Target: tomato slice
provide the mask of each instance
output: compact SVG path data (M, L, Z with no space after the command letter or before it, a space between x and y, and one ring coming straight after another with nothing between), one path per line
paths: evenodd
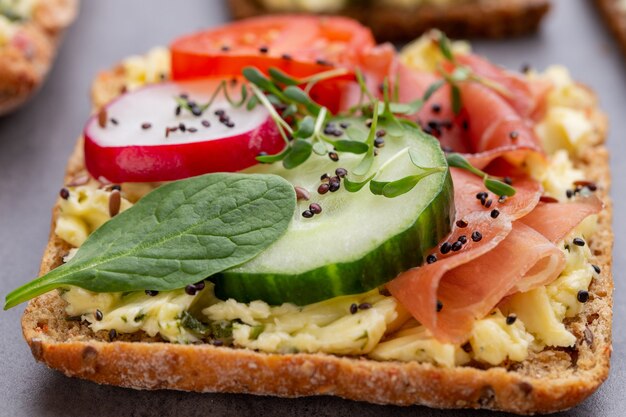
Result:
M225 26L178 38L170 47L172 54L172 78L178 80L199 77L240 75L243 68L247 66L254 66L266 73L270 67L276 67L295 77L306 77L336 67L354 68L361 52L376 45L370 30L354 20L345 17L288 15L255 18L232 23Z

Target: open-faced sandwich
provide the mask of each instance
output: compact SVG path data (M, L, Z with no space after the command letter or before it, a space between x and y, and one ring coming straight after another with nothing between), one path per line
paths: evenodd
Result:
M437 28L454 37L479 37L500 38L527 34L537 30L542 20L550 9L550 0L367 0L227 0L234 19L242 19L272 13L303 13L328 15L337 14L356 19L371 28L376 38L382 41L407 41L415 38L430 29Z
M623 52L626 53L626 2L619 0L594 0L599 10L606 22L609 28L619 43Z
M69 375L132 388L255 393L288 397L325 394L382 404L485 408L523 413L548 412L573 407L589 395L607 378L611 348L612 284L608 153L603 145L607 124L591 91L573 81L562 66L523 74L509 72L472 53L467 43L451 42L441 33L432 31L397 53L391 45L376 45L369 30L349 19L287 16L249 20L187 36L100 74L93 87L94 112L69 162L66 180L53 214L52 229L39 278L7 295L5 309L31 299L22 320L24 335L36 359Z
M78 0L0 0L0 115L10 112L22 104L31 97L43 82L49 70L56 53L57 48L65 28L74 20L78 6Z

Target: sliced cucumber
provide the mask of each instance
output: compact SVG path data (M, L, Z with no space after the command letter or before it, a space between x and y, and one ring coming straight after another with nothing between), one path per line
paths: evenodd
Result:
M391 280L399 273L423 263L426 252L438 243L450 231L454 212L452 181L448 170L431 175L422 180L409 193L393 198L372 194L367 185L356 193L348 192L343 186L337 191L320 195L317 191L323 173L333 176L336 168L341 167L349 171L358 165L363 156L343 153L337 163L326 156L312 155L303 165L291 170L284 169L280 163L252 167L248 172L274 173L283 176L294 185L306 188L311 196L309 201L298 201L298 209L286 234L253 260L214 277L216 294L222 299L231 298L244 302L263 300L271 304L290 302L303 305L342 295L364 292ZM386 131L384 147L379 148L371 173L391 158L395 158L376 179L380 181L390 181L419 173L419 169L411 163L407 148L413 148L420 159L419 165L425 167L447 167L444 155L437 140L426 136L415 128L384 124L379 127ZM310 218L303 217L302 213L311 203L319 203L323 212ZM349 123L366 133L367 129L362 119L347 119Z

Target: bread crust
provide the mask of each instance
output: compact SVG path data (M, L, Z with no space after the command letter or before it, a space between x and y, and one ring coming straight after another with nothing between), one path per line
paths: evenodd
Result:
M536 31L542 19L550 10L550 2L546 0L477 0L473 2L445 6L428 4L410 8L396 8L381 4L349 5L338 13L356 19L371 28L377 40L399 42L413 39L430 29L437 28L454 38L482 37L491 38L500 38L518 36ZM270 13L259 0L229 0L229 7L234 18L241 19Z
M617 0L594 0L597 6L613 34L617 39L624 54L626 54L626 10L622 10L620 7L620 2Z
M78 10L78 0L46 0L37 2L34 8L32 18L20 27L16 36L19 40L0 48L0 115L6 114L24 104L37 90L42 84L52 64L65 29L74 19Z
M592 118L596 128L593 142L576 164L599 186L597 193L607 206L600 215L598 230L588 242L601 273L592 280L589 291L591 296L579 315L566 321L566 327L578 338L574 348L546 348L543 352L531 353L527 361L483 368L468 366L445 368L423 363L381 362L361 357L342 357L325 354L271 354L236 348L166 343L139 333L119 336L114 342L109 342L105 330L94 334L84 323L65 320L65 303L56 291L30 301L22 319L23 334L36 359L65 374L101 383L140 389L171 389L205 392L227 392L292 397L316 395L334 395L353 400L382 404L408 405L417 404L440 408L483 408L524 414L553 412L573 407L594 392L607 377L611 352L611 334L613 282L611 273L613 236L611 228L612 205L608 193L610 182L608 152L604 145L607 126L606 117L596 108ZM51 232L40 270L41 275L59 265L70 247L53 233L59 210L58 202L53 211ZM103 101L104 95L118 91L116 71L100 74L93 88L94 102ZM85 174L82 145L80 139L68 163L66 183Z

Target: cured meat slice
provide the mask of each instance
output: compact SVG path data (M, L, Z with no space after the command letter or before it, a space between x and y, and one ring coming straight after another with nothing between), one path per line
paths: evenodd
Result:
M510 243L504 244L513 229L513 221L529 213L537 204L542 191L540 185L534 181L521 179L515 181L516 195L498 203L498 197L486 191L480 178L458 169L452 169L453 182L455 186L455 201L457 221L451 233L432 255L437 258L435 262L404 272L386 286L391 293L423 324L440 340L457 341L463 338L475 318L488 312L515 284L502 284L488 280L500 280L500 275L493 275L483 270L486 266L477 260L496 253L495 262L499 264L498 256L507 256L512 252L511 245L518 245L521 238L513 238ZM456 297L463 285L471 285L473 293L469 292L446 307L446 303ZM537 235L543 239L543 243L551 243L527 226L518 227L537 240ZM469 283L457 274L456 270L477 281ZM442 310L437 312L438 301L444 304ZM528 264L524 273L533 266ZM457 280L462 286L456 285Z

